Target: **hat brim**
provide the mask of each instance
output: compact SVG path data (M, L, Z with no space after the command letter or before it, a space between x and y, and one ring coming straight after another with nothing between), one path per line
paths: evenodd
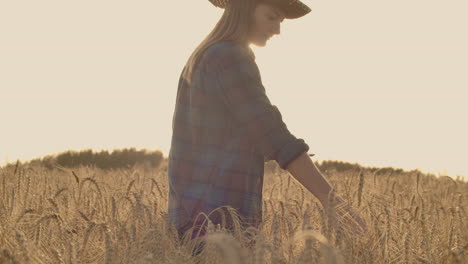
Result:
M290 19L296 19L306 15L307 14L312 11L309 7L300 1L298 0L270 0L268 1L267 1L281 9L285 14L285 18ZM229 0L209 0L213 5L220 8L224 8L226 7Z

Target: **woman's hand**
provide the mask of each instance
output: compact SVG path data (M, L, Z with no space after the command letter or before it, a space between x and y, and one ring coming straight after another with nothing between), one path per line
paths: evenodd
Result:
M313 162L308 154L305 152L299 156L288 164L286 168L296 179L321 202L324 208L327 209L329 201L328 197L331 192L334 198L334 207L338 217L338 221L334 221L335 223L344 225L344 230L352 230L358 234L364 234L367 230L367 226L363 219L340 197L334 192L333 188L326 179Z
M344 200L339 196L335 194L332 200L333 200L335 214L337 217L337 221L335 221L335 228L337 227L336 225L344 225L344 231L351 231L355 234L362 236L367 232L368 228L365 222L355 210ZM329 200L322 200L322 204L326 212L329 210Z

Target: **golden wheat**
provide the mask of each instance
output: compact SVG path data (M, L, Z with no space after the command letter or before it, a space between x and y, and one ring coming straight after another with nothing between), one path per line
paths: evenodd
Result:
M244 230L236 211L228 206L219 211L222 222L215 226L209 220L210 214L199 214L200 219L209 225L204 238L179 240L177 230L167 221L167 160L156 170L140 165L124 170L103 170L86 167L69 169L58 166L50 170L39 166L33 167L17 164L12 167L2 168L0 172L0 263L240 263L244 264L285 263L468 263L468 232L466 228L468 183L462 180L423 174L419 172L406 172L398 175L363 169L358 173L329 170L326 175L337 193L358 210L369 226L368 234L356 237L337 217L337 212L333 206L323 209L312 194L308 193L291 175L277 167L265 176L263 211L263 221L258 228L250 227ZM192 252L201 242L206 244L201 254L192 257ZM226 230L226 217L234 220L233 230ZM334 195L329 195L329 203L334 204Z

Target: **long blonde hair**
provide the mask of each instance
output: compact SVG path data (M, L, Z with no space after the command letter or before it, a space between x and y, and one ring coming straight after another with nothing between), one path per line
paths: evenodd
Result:
M211 32L208 35L197 47L188 59L184 72L182 74L185 80L189 83L191 83L193 71L200 58L203 53L209 46L218 42L227 41L233 41L241 43L247 43L247 39L257 2L261 2L261 0L229 0L222 16Z

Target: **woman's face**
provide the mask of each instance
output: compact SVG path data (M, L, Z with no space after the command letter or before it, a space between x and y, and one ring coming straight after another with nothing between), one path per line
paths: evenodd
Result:
M257 46L264 47L266 43L272 36L276 34L280 34L280 24L285 18L284 14L280 9L268 4L263 3L259 3L256 7L254 14L253 23L249 33L249 42Z

